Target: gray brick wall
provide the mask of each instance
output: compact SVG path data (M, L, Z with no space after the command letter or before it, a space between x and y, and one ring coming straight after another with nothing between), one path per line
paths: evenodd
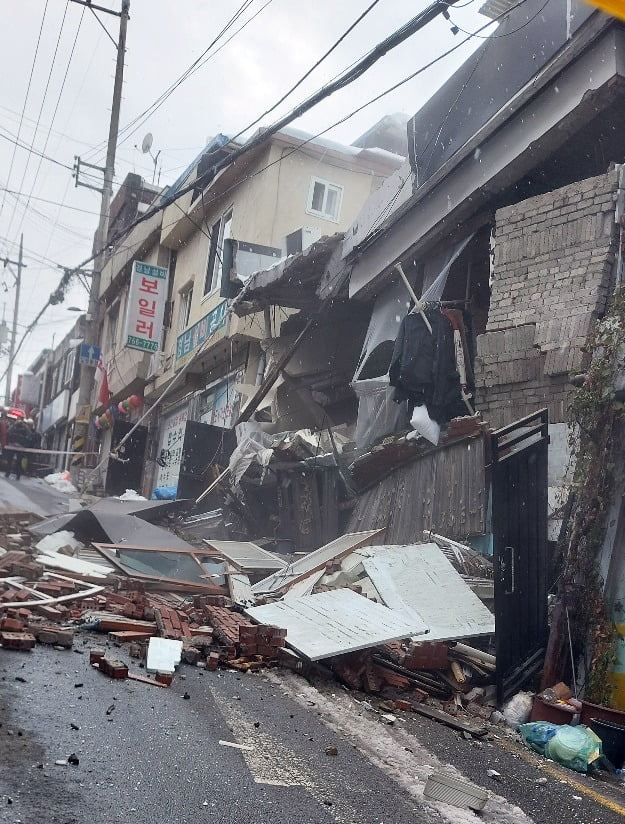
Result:
M619 171L615 170L499 210L496 214L494 270L490 306L486 332L478 337L476 364L476 402L485 419L495 426L504 425L547 405L552 422L564 422L570 390L569 375L584 368L587 356L583 348L595 318L603 313L612 290L617 238L614 214Z

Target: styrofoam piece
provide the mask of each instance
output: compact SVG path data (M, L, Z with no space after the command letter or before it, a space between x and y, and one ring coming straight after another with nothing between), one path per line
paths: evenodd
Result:
M489 797L488 791L474 784L444 773L435 773L428 777L424 790L424 797L462 808L468 808L478 811L483 810Z
M173 674L181 659L183 645L183 641L156 637L152 637L149 642L147 654L146 668L148 672L159 672Z
M62 548L68 546L73 550L81 549L84 545L76 539L73 532L65 530L61 530L47 535L40 540L35 546L38 551L45 554L55 554Z
M105 578L115 570L112 567L85 561L65 555L54 553L42 554L34 558L34 562L43 566L56 568L84 575L93 578Z

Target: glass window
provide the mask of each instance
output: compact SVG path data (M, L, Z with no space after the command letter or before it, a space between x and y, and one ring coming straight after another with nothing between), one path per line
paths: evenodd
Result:
M343 188L323 180L312 178L309 193L309 199L307 212L323 218L337 222L340 214Z
M193 291L193 285L191 285L180 291L179 316L178 328L179 332L184 331L189 324L192 303Z
M210 242L204 290L205 295L214 291L218 288L221 277L223 245L225 240L231 238L231 232L233 213L230 209L217 221L213 225L210 231Z

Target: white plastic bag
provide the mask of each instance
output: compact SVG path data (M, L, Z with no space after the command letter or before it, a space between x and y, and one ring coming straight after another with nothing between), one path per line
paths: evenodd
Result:
M514 728L529 721L532 709L533 699L533 694L529 692L519 692L506 703L503 708L503 715L507 723Z
M411 426L421 435L435 446L438 444L440 435L440 425L435 421L431 419L426 406L416 406L410 421Z

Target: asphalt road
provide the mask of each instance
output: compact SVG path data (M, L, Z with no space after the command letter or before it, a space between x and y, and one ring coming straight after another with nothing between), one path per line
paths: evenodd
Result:
M341 824L470 824L479 821L475 813L424 799L423 787L429 774L441 770L489 789L491 796L479 819L487 824L617 824L625 820L625 794L622 781L600 782L561 768L521 747L515 735L502 730L483 740L466 739L451 729L413 714L398 714L392 726L385 724L374 698L349 692L333 681L320 679L314 686L286 670L248 676L228 671L214 673L183 665L169 690L129 681L111 681L88 665L88 649L103 638L77 634L76 651L59 651L41 646L29 653L0 650L0 822L14 824L127 824L217 821L226 824L314 824L326 822ZM8 482L0 478L0 508L28 508L28 501L41 512L66 511L66 498L35 481ZM55 764L76 755L79 764ZM337 755L326 754L326 747L336 747ZM136 661L130 660L132 670L141 672Z

